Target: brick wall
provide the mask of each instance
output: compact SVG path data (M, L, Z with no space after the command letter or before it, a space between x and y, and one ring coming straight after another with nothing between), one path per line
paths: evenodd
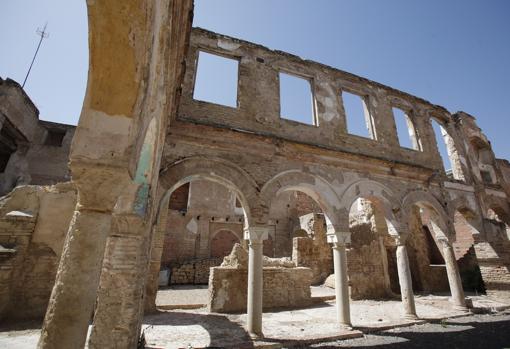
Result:
M310 288L312 276L312 271L308 268L277 268L265 267L263 270L263 305L264 309L287 307L305 306L311 304L311 293ZM209 285L209 291L208 310L214 312L245 312L247 303L247 270L230 267L216 267L211 269L211 275Z

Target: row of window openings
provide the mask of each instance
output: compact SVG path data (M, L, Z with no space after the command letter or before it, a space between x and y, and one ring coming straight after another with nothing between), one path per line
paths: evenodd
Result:
M237 108L238 60L199 51L193 95L194 99ZM311 83L308 79L285 73L280 71L279 75L280 89L280 116L285 119L305 124L318 126ZM375 126L364 97L348 92L342 91L342 100L346 117L347 131L350 134L376 140ZM402 109L394 107L393 111L400 147L422 151L422 147L414 125L410 118ZM446 149L446 133L440 124L433 120L433 125L437 140L444 140L437 143L446 169L451 169L448 153Z

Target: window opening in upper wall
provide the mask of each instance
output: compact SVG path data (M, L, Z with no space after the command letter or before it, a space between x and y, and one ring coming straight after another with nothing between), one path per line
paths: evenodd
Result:
M366 99L360 95L354 94L348 92L342 91L342 100L346 118L347 132L350 134L372 139L376 139L373 125L373 121L367 106Z
M397 130L397 135L400 146L402 147L419 151L421 148L416 132L416 129L411 119L407 113L403 110L394 106L392 109Z
M236 60L217 55L199 51L196 72L193 97L194 99L236 108L237 104L238 76L238 61Z
M314 111L313 94L310 81L307 79L280 72L279 76L280 88L280 117L286 119L305 124L318 126Z
M460 156L459 155L452 138L448 133L442 124L435 119L433 117L431 120L432 125L435 135L437 146L442 159L446 175L452 179L458 180L465 181L465 178L461 166Z

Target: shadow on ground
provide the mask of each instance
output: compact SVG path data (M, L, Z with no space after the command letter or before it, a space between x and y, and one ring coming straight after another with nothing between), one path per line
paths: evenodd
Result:
M401 349L415 349L413 348L425 349L429 348L434 349L448 348L449 349L481 348L486 349L497 349L510 348L510 320L508 317L501 321L469 322L453 322L449 321L432 324L427 324L406 328L385 331L370 335L363 338L338 342L325 343L319 346L315 345L311 346L307 344L297 345L296 348L315 348L326 349L347 347L351 348L390 349L396 348Z
M144 326L173 326L170 330L177 334L184 333L180 326L199 326L208 332L210 341L207 348L253 348L254 346L252 339L244 328L238 323L231 321L225 316L214 314L201 314L182 312L170 311L172 312L158 311L159 312L145 317L143 323ZM163 333L157 334L152 334L150 329L146 329L146 337L148 342L153 338L157 340L159 338L164 339L165 335ZM190 336L190 332L185 332L186 336ZM182 341L186 341L183 337Z

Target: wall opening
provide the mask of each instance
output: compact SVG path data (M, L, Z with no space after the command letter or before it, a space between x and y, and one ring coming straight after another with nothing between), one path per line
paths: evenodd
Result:
M234 59L199 51L193 96L194 99L236 108L237 106L238 82L238 61Z
M376 136L372 118L367 105L366 97L342 91L342 100L345 113L347 129L347 133L354 135L376 140Z
M161 246L160 270L162 275L161 286L190 285L204 285L208 283L210 268L221 264L224 257L230 253L235 243L243 243L243 232L245 220L245 213L235 191L224 185L207 179L195 179L176 188L170 195L166 213L166 221L159 238ZM240 209L236 207L236 201L241 205Z
M421 145L414 124L408 114L403 110L399 108L393 107L392 109L397 130L397 136L401 147L418 151L421 151Z
M309 125L319 126L315 114L314 102L314 98L310 80L281 72L279 73L280 91L280 117L286 119Z
M376 198L366 198L360 197L351 205L349 213L349 227L352 234L350 247L347 252L348 270L351 287L351 299L378 299L385 298L394 293L400 293L396 259L396 249L393 238L389 234L389 223L385 213L384 204Z
M439 152L442 159L443 165L447 176L452 179L464 181L465 179L461 166L458 152L454 144L453 138L449 135L442 123L431 117L431 121L435 136Z

